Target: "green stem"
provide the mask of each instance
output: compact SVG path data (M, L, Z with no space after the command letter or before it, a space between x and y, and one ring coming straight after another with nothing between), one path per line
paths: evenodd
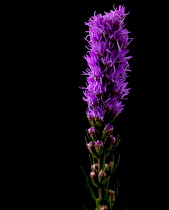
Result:
M99 200L102 201L102 188L101 185L98 189ZM99 155L98 160L98 170L100 173L101 167L101 159Z

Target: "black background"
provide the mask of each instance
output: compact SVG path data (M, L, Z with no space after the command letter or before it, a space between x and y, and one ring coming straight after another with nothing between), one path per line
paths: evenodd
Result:
M125 20L126 26L131 32L130 36L134 38L129 47L130 53L133 57L129 62L132 71L128 79L131 90L124 110L119 116L115 125L115 129L122 139L118 149L121 159L118 171L118 177L120 185L121 204L116 208L122 210L128 207L128 210L143 209L152 209L157 206L163 209L168 193L164 191L168 183L166 169L168 165L167 128L168 124L167 119L167 87L168 69L167 62L168 50L167 13L161 1L157 6L155 3L147 5L147 2L141 1L118 0L110 1L96 1L92 0L79 2L60 2L55 4L43 3L20 5L14 9L11 5L12 14L8 21L7 45L6 49L10 56L8 63L16 70L8 73L7 78L15 83L10 90L10 104L8 110L10 117L9 122L13 129L10 133L19 139L10 143L11 151L15 147L15 154L10 162L10 168L11 172L9 194L17 196L13 201L13 206L22 207L44 207L48 209L81 209L81 203L94 210L92 201L85 188L85 181L80 167L83 166L86 170L90 169L87 150L85 144L84 138L86 130L89 126L85 113L87 105L82 99L82 92L79 86L85 86L85 77L80 74L88 67L83 57L86 51L84 38L88 29L84 24L95 12L100 13L111 10L113 5L124 5L130 13Z

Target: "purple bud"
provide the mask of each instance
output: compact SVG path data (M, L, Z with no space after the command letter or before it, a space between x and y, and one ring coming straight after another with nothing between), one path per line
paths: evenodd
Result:
M97 140L97 143L96 141L94 146L97 154L100 155L102 154L103 150L103 142L99 140Z
M110 135L111 144L114 144L116 142L116 138L112 135Z
M103 147L103 142L99 140L98 139L96 143L95 141L95 145L94 145L96 149L102 147Z
M90 152L93 153L92 148L93 150L94 142L90 141L90 142L86 144L87 147Z
M104 129L104 130L107 134L111 134L113 131L113 124L112 126L109 122L108 125L107 123Z
M95 132L95 128L94 127L90 127L88 130L89 135L90 134L94 134Z

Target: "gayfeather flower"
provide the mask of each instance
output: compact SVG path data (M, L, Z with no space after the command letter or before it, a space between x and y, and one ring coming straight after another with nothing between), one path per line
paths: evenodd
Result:
M87 47L88 51L84 58L86 59L88 66L87 70L82 74L87 76L87 80L86 87L83 87L84 91L83 90L84 95L83 100L87 102L88 106L87 111L87 117L92 124L98 121L104 122L109 121L114 119L121 113L124 108L123 100L127 100L126 96L128 95L130 88L127 87L128 83L125 79L128 77L127 72L130 71L128 61L132 57L127 55L128 51L127 47L132 39L128 37L129 31L125 27L124 20L127 14L125 12L125 6L120 6L112 10L108 14L106 11L104 15L99 14L92 17L85 23L89 28L88 34L86 38L85 38L88 43Z
M92 181L87 181L87 187L92 196L95 200L96 207L95 210L112 210L117 196L118 188L118 183L113 185L115 190L110 190L110 178L114 172L120 160L120 156L116 160L113 153L114 150L120 142L119 136L115 137L114 134L114 121L124 108L124 100L126 100L130 90L131 89L127 87L128 83L126 80L128 76L128 72L130 69L128 61L131 57L127 55L129 51L127 48L132 39L128 37L129 32L125 27L124 20L127 14L124 6L119 6L119 7L104 13L104 15L99 14L92 17L85 23L89 28L88 34L85 38L88 44L87 49L88 49L87 54L83 57L87 60L88 67L82 75L86 75L86 87L82 87L83 91L83 100L87 102L87 108L86 112L90 125L87 131L86 141L86 145L89 151L89 155L91 164L91 168L90 177ZM98 190L96 195L92 189L93 185Z

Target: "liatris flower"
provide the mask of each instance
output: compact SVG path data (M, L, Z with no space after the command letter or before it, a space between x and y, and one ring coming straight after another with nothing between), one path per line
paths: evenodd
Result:
M88 143L86 145L90 153L89 155L91 164L91 168L90 177L92 181L89 182L87 177L87 187L92 196L95 200L96 206L96 210L112 210L117 195L118 189L114 183L115 191L109 189L110 177L114 172L119 162L119 158L114 163L114 156L113 152L120 140L118 136L114 137L114 125L112 125L117 116L121 113L124 107L124 101L130 90L127 86L126 78L128 77L128 71L130 71L128 61L132 57L126 55L129 51L127 47L132 39L128 37L129 32L125 27L124 20L126 16L124 5L117 8L115 8L108 13L106 11L104 15L98 14L99 15L94 14L86 24L89 28L88 34L86 38L88 45L87 47L88 51L84 58L86 59L88 66L87 70L82 74L87 76L86 87L83 87L83 91L84 95L83 100L87 102L87 112L86 110L87 117L91 126L88 130L86 140ZM90 184L91 183L98 189L96 196ZM109 164L106 163L108 160Z
M84 87L85 90L83 91L84 95L83 99L88 103L87 113L87 117L92 124L94 124L99 121L106 122L115 119L122 111L124 107L123 100L127 99L126 97L130 91L127 87L128 82L125 81L127 77L127 72L130 71L128 61L132 56L125 56L129 51L127 48L131 40L128 36L129 32L125 27L124 20L127 14L125 12L125 6L118 6L120 7L110 11L110 13L105 12L105 15L98 14L93 16L88 20L90 21L85 24L89 26L89 30L86 39L88 43L88 53L84 57L88 64L89 68L87 68L86 72L83 72L83 75L87 75L87 87Z

